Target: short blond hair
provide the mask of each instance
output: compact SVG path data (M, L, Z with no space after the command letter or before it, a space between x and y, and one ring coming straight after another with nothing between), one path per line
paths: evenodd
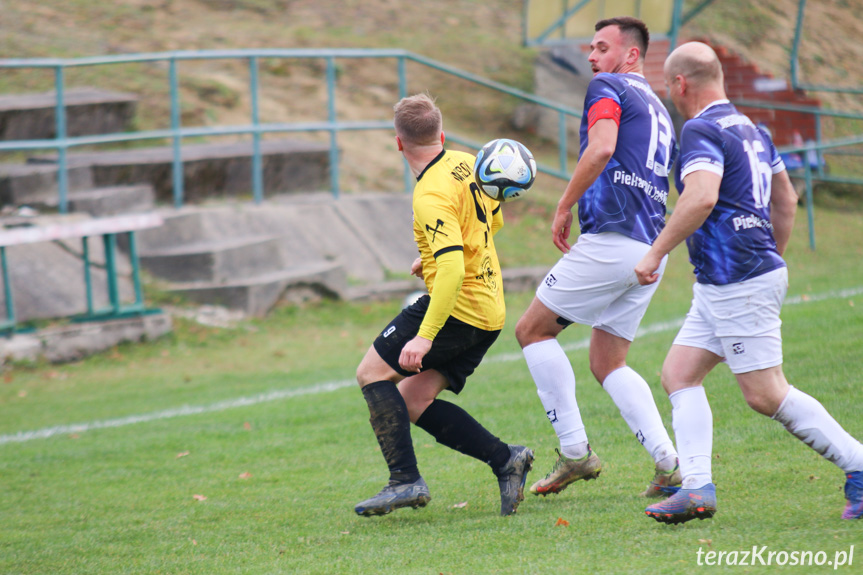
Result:
M397 136L405 143L419 146L432 145L440 142L440 135L442 131L442 114L431 97L427 94L415 94L401 99L394 107L394 123Z
M723 73L721 64L715 52L709 45L699 42L689 42L678 47L668 57L664 66L664 72L667 78L672 79L679 75L683 76L689 82L698 87L706 86L711 84L723 86Z

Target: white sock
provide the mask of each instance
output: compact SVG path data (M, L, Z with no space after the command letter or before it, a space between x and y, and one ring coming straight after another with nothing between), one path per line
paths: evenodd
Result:
M679 456L679 463L683 480L683 489L696 489L712 482L711 468L713 421L712 414L703 386L683 388L668 396L672 404L672 423L675 434Z
M610 373L601 385L611 397L629 427L653 459L656 464L666 466L661 471L669 471L675 467L677 453L664 425L647 382L636 372L627 365Z
M863 445L844 430L826 410L818 400L792 386L773 418L783 424L788 431L826 459L837 465L846 473L863 470Z
M575 376L568 358L557 340L553 338L525 346L523 351L528 367L537 387L537 392L556 433L559 439L562 453L568 458L580 458L587 454L587 437L575 396Z

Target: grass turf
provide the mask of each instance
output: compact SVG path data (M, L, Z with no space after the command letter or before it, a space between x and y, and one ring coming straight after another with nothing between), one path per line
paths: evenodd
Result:
M682 573L698 568L698 551L744 551L767 545L767 551L823 551L828 560L860 543L859 522L841 521L843 474L771 421L748 410L729 371L721 366L709 377L707 388L715 419L714 470L720 512L712 520L663 526L643 516L646 501L637 496L651 477L653 465L588 371L584 327L571 327L561 336L576 371L578 397L591 443L605 464L599 481L573 485L561 495L527 499L514 517L500 518L496 480L486 466L440 446L418 428L413 431L418 460L433 497L429 507L368 519L355 516L352 505L376 492L386 481L386 469L369 425L367 408L352 381L354 369L375 334L398 309L398 302L363 304L325 302L302 308L283 308L266 320L245 322L234 329L216 330L179 320L175 334L151 344L121 347L73 365L18 366L6 371L0 389L0 572L5 573L565 573L601 569L616 573ZM819 252L808 252L804 225L797 228L789 256L792 280L789 304L783 309L785 370L790 382L821 400L852 435L863 437L858 401L863 296L837 294L840 289L863 287L859 261L861 226L854 214L822 214ZM532 294L508 294L509 325L461 396L453 399L504 440L530 445L538 454L529 482L551 469L556 443L511 331ZM645 328L681 318L688 306L691 281L683 252L674 253L668 274L642 324ZM668 327L635 340L628 362L649 381L666 424L670 428L670 405L658 385L658 371L676 330ZM15 433L78 423L107 422L110 426L85 430L63 429L47 438L14 441ZM774 565L747 567L744 573L776 570ZM143 414L152 418L136 423L131 418ZM333 391L317 387L335 381Z

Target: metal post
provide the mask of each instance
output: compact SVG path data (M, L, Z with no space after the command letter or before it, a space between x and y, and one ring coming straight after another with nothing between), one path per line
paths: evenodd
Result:
M334 197L338 199L339 193L339 157L337 143L337 129L331 126L330 131L330 153L329 151L331 188ZM334 57L327 57L327 66L326 70L328 102L328 121L334 126L336 119L335 96L336 70Z
M669 53L675 49L677 43L679 31L681 27L682 14L683 8L683 0L674 0L672 18L672 25L669 34L670 45L669 48Z
M90 316L94 315L94 309L92 283L91 272L91 266L89 252L88 236L84 236L82 239L82 256L84 268L83 269L85 282L85 286L87 306L87 311Z
M105 233L103 237L105 256L105 264L107 279L107 286L110 305L114 314L118 314L120 309L119 285L118 284L116 260L116 234L110 233Z
M790 58L790 66L791 86L795 89L799 88L799 47L802 34L802 29L806 0L799 0L797 17L795 29L795 33Z
M16 322L15 318L11 282L9 275L6 254L6 246L0 246L0 263L2 263L3 283L4 289L6 316L7 321L5 326L13 330Z
M398 64L399 86L399 97L403 98L407 96L406 61L405 57L398 57ZM404 185L406 193L412 193L416 181L413 177L409 164L405 158L403 158L403 164L404 168L403 173Z
M568 143L566 124L566 115L563 111L558 113L559 119L559 157L560 169L562 173L567 173Z
M181 126L181 116L180 111L177 63L176 59L172 57L170 60L170 87L171 109L171 129L173 133L173 170L174 204L175 208L182 207L184 199L184 183L182 157L181 154L182 139L179 133Z
M135 236L134 231L128 231L128 244L129 258L132 268L132 277L135 294L135 305L140 308L143 307L143 295L140 274L140 266L137 251Z
M68 173L66 140L67 134L67 127L65 109L64 84L64 69L62 65L58 65L55 70L55 81L56 101L55 110L56 138L58 142L58 174L59 208L60 213L67 213L68 209Z
M820 113L815 113L816 143L821 144L822 142L822 121ZM817 169L819 177L824 177L823 156L823 150L819 147L816 151L816 155Z
M252 179L254 200L255 204L260 204L263 199L263 179L261 149L261 135L259 131L254 131L253 136ZM259 125L258 62L257 57L252 56L249 60L252 125L257 129Z
M810 248L815 251L814 211L811 169L808 159L809 152L811 149L811 144L807 144L805 152L804 164L804 168L806 195L807 214L809 231L809 238Z

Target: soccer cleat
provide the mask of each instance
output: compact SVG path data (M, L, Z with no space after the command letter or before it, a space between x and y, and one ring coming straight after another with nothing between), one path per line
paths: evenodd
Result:
M681 488L673 495L661 502L647 507L645 511L646 515L662 523L673 524L682 523L697 518L702 520L712 517L716 511L716 495L714 483L709 483L699 489L689 489Z
M510 457L506 464L496 472L500 489L501 507L501 515L506 516L516 513L519 504L524 498L523 491L527 474L532 468L532 463L534 459L534 452L527 447L515 445L509 445Z
M680 489L682 481L679 465L675 465L674 469L670 471L662 471L658 469L655 470L655 475L645 491L640 494L644 497L653 498L666 497L675 493Z
M424 507L431 499L429 489L422 477L411 483L395 483L391 482L373 497L361 502L355 506L355 512L359 515L364 516L385 515L396 509L406 507Z
M545 478L534 483L529 490L532 494L545 496L550 493L561 493L569 484L582 479L587 480L596 479L601 471L601 461L595 453L588 448L588 454L580 459L571 459L566 457L557 450L558 458L551 472L547 474Z
M863 471L857 471L846 474L847 478L844 489L847 501L842 517L844 519L858 519L863 518Z

